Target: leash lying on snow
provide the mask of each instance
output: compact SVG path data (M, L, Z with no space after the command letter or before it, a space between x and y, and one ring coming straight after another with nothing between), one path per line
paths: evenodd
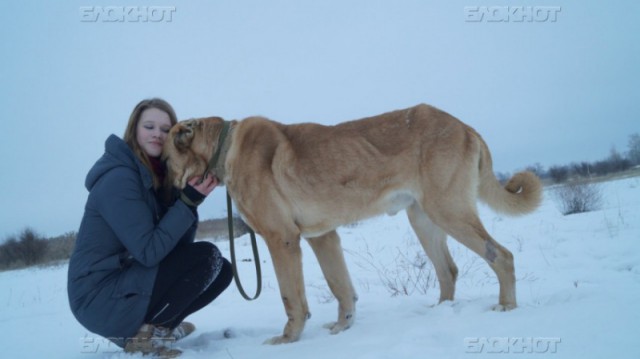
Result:
M255 295L252 297L248 296L241 284L237 268L237 262L235 254L235 250L233 228L232 205L231 198L227 190L227 211L229 232L230 252L234 278L237 287L240 293L245 299L249 301L257 299L260 295L262 286L261 279L261 270L259 256L255 234L255 232L249 227L249 233L251 238L251 242L256 270L257 287Z

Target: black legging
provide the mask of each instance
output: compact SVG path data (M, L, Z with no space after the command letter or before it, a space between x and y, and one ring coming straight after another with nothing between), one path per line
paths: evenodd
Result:
M223 258L218 248L210 242L197 242L186 245L181 245L175 248L166 258L161 261L153 289L150 303L145 322L154 325L174 329L189 315L199 310L210 303L226 289L232 280L232 270L230 262Z

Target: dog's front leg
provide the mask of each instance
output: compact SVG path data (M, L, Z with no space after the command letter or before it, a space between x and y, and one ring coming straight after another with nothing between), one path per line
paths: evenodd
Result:
M339 304L338 321L329 323L324 326L330 330L331 334L336 334L351 327L354 321L355 311L355 304L357 296L351 281L345 261L342 248L340 242L340 238L335 230L318 237L307 239L312 248L319 262L324 276L327 281L332 292L337 299Z
M282 335L267 340L264 344L279 344L293 342L298 340L306 322L310 315L305 294L304 283L302 268L302 256L299 236L290 236L288 237L265 238L269 249L278 281L279 286L282 299L288 319Z

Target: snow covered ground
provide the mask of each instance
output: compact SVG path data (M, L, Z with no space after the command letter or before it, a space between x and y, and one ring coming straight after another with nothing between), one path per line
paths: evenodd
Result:
M604 203L600 211L562 217L548 189L542 207L533 214L520 218L502 217L481 206L480 212L485 225L494 238L511 250L515 257L519 308L502 314L489 309L497 303L498 285L494 274L482 260L450 239L449 244L460 271L455 301L437 305L439 292L430 263L419 270L424 257L404 215L377 218L340 230L346 257L359 298L356 322L352 328L337 335L331 335L322 325L336 319L337 308L308 245L304 244L306 289L312 315L299 342L276 346L262 345L264 340L281 333L285 318L268 252L260 240L264 287L262 296L254 302L243 301L233 284L216 302L189 318L199 329L176 346L184 351L184 358L484 358L640 358L640 177L603 183ZM66 293L66 265L0 273L0 347L2 358L131 358L109 342L88 332L76 322L68 308ZM419 277L420 283L405 288L411 295L394 295L385 280L392 279L400 286ZM241 262L242 281L252 292L254 278L253 263ZM249 258L251 253L246 235L238 241L239 258ZM228 243L217 242L222 251L228 254ZM225 329L233 333L232 339L223 337Z

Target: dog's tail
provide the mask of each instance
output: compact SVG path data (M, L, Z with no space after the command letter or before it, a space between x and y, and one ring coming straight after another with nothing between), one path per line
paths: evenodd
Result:
M479 165L479 198L497 212L512 215L523 215L534 211L540 204L542 200L542 186L540 180L534 173L527 171L521 172L514 174L504 186L500 184L493 171L491 155L485 142L479 136L481 145Z

